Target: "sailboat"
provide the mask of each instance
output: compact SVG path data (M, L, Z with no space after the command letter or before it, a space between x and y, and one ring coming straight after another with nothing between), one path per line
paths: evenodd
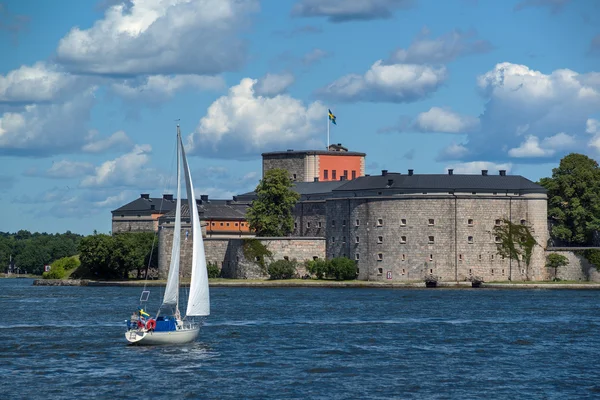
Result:
M192 342L197 338L200 328L200 323L196 321L194 317L208 316L210 312L210 301L206 261L201 228L190 171L182 141L179 125L177 125L177 189L176 212L171 257L166 286L162 303L154 318L145 313L142 308L127 321L127 330L124 337L130 344L145 345L180 344ZM181 162L183 166L192 229L193 249L192 253L191 278L186 313L182 318L179 308L179 279L181 247ZM144 290L139 303L144 304L148 299L149 291Z

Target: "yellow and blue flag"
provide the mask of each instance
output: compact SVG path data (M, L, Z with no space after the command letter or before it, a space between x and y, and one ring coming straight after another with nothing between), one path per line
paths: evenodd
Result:
M336 123L336 116L330 111L332 110L328 110L329 121L330 120L334 125L338 125Z
M151 316L142 309L139 309L140 316Z

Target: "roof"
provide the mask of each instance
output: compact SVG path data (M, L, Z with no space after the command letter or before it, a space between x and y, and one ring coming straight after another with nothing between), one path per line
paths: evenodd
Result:
M121 213L125 214L130 213L148 212L159 213L166 213L174 209L176 205L176 200L168 200L162 197L156 198L146 198L138 197L137 199L112 211L113 214L117 214ZM154 209L151 208L154 204Z
M539 193L547 193L546 189L539 185L521 176L515 175L482 175L466 174L462 175L456 174L419 174L409 175L397 173L387 173L386 175L368 176L359 177L345 182L345 184L333 190L337 192L350 191L359 191L379 189L402 189L418 191L466 191L470 192L477 191L491 192L500 191ZM393 181L389 187L389 180Z
M275 156L300 155L319 155L342 156L366 156L366 153L359 152L343 151L314 150L289 150L285 151L266 152L261 154L264 159L264 157Z
M347 183L347 181L321 181L317 182L294 182L292 189L294 191L302 196L305 196L321 194L324 195L329 194L335 189ZM238 201L250 201L256 198L256 194L253 190L253 192L249 192L235 196Z
M210 219L233 220L246 220L246 211L248 207L248 204L242 203L237 203L230 200L217 200L203 201L197 200L198 211L201 219L204 220ZM181 214L181 218L189 218L189 206L187 200L182 199ZM175 219L175 208L168 213L162 216L160 219Z

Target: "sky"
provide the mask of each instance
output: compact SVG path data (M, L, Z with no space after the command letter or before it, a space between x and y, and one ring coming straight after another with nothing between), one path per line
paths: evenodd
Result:
M261 176L262 151L326 149L328 108L338 117L330 131L331 141L366 154L366 173L377 174L384 168L392 172L443 173L450 167L457 173L477 173L486 168L494 175L500 168L534 181L550 175L562 157L576 151L600 161L600 1L591 0L60 0L0 0L0 231L107 233L111 230L111 211L149 192L154 198L174 191L176 123L180 124L197 194L222 199L253 190Z

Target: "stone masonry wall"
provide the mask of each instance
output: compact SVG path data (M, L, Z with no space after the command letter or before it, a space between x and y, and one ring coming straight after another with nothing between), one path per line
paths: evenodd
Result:
M326 202L327 224L327 258L346 256L356 260L361 280L422 280L425 275L431 274L440 277L444 281L464 281L475 275L483 277L485 281L507 280L512 273L512 280L547 280L544 251L548 236L546 225L546 196L533 197L483 196L424 195L420 196L412 195L403 197L348 199L331 199ZM539 245L535 247L529 268L515 260L504 260L495 253L497 248L493 231L496 221L508 217L515 223L524 223L530 225Z
M325 237L326 229L326 203L323 199L322 201L307 201L299 202L295 205L294 212L294 227L293 236L312 237Z
M290 153L292 154L280 155L272 155L267 157L263 157L263 176L269 170L277 168L288 170L291 179L296 173L296 181L305 181L305 154L298 154Z
M557 272L557 276L560 280L579 281L585 281L600 282L600 272L582 256L570 251L547 251L546 255L553 253L560 254L568 258L569 263L567 266L558 268ZM554 269L548 269L549 279L554 279Z
M113 217L112 222L112 233L137 232L151 232L155 231L155 227L156 221L149 217L136 217L130 216L128 217Z

